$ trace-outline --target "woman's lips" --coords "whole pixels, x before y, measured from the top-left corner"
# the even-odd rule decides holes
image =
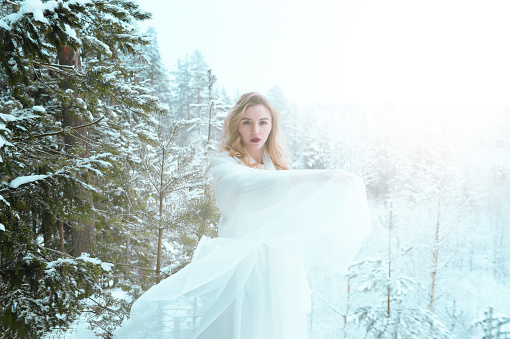
[[[261,139],[259,138],[253,138],[249,140],[253,143],[257,143],[261,141]]]

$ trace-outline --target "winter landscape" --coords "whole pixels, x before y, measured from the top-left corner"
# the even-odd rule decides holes
[[[0,6],[0,338],[112,338],[112,333],[129,314],[130,306],[144,291],[183,268],[190,260],[201,236],[216,237],[219,215],[207,170],[226,115],[241,93],[208,63],[208,55],[195,48],[171,64],[162,61],[160,46],[166,43],[159,30],[141,25],[152,15],[131,0],[72,0],[68,1],[4,0]],[[380,102],[300,101],[287,95],[286,88],[275,84],[262,91],[283,117],[283,131],[294,159],[293,168],[344,169],[364,178],[372,216],[372,232],[346,274],[330,275],[315,269],[311,275],[312,311],[309,317],[309,338],[510,338],[510,102],[483,101],[459,103],[387,100]]]

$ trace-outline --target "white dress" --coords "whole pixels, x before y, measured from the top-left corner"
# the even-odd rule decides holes
[[[245,167],[226,154],[218,154],[213,160],[211,171],[218,206],[222,213],[218,228],[219,237],[212,239],[204,237],[199,243],[191,263],[180,271],[151,288],[133,304],[130,317],[114,334],[119,338],[189,338],[236,339],[307,338],[306,314],[310,311],[310,296],[305,267],[321,266],[329,270],[345,271],[370,229],[370,219],[363,180],[345,171],[305,170],[276,171],[269,157],[263,153],[264,170]]]

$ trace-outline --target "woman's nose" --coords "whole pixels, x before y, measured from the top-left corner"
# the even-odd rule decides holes
[[[257,134],[259,131],[259,126],[258,126],[255,124],[254,124],[251,131],[253,135],[254,134]]]

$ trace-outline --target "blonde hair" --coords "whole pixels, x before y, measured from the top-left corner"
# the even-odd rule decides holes
[[[222,136],[220,142],[220,151],[228,151],[230,156],[239,158],[245,165],[256,168],[256,164],[250,164],[249,158],[242,141],[238,128],[246,110],[249,106],[263,105],[268,109],[271,114],[272,120],[272,127],[267,140],[263,146],[266,153],[271,159],[274,165],[277,170],[287,170],[290,168],[287,154],[288,154],[283,135],[281,133],[279,127],[279,112],[274,109],[263,95],[255,92],[251,92],[242,95],[232,110],[230,111],[225,120]]]

